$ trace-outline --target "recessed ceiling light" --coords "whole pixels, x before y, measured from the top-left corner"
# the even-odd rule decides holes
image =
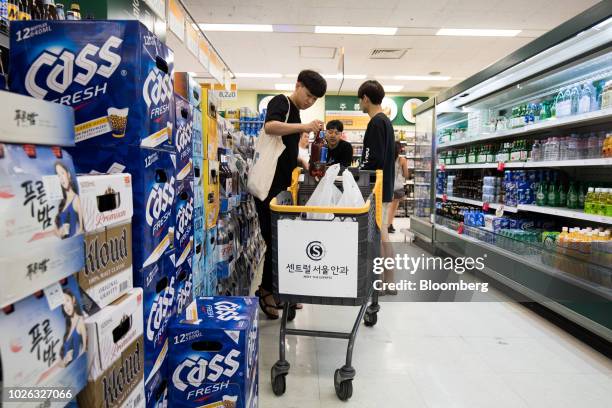
[[[204,31],[223,31],[246,32],[273,32],[273,26],[266,24],[216,24],[202,23],[198,25]]]
[[[437,31],[436,35],[447,36],[473,36],[496,37],[513,37],[519,34],[523,30],[515,30],[493,29],[462,29],[442,28]]]
[[[295,84],[285,83],[278,83],[280,84],[275,84],[275,88],[276,90],[285,91],[293,91],[295,88]]]
[[[284,77],[289,78],[297,78],[298,74],[285,74]]]
[[[368,76],[364,74],[345,74],[343,79],[364,79]],[[322,74],[322,76],[326,79],[340,79],[342,78],[342,74]]]
[[[365,35],[395,35],[398,29],[397,27],[376,27],[354,26],[315,26],[315,33],[322,34],[342,34]]]
[[[450,76],[432,75],[398,75],[391,77],[395,80],[418,81],[445,81],[450,80]]]
[[[277,73],[235,73],[236,78],[281,78],[283,74]]]
[[[385,92],[400,92],[404,87],[403,85],[383,85]]]

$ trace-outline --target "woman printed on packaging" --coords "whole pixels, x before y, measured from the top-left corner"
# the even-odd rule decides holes
[[[63,366],[66,367],[85,351],[86,339],[86,332],[83,313],[80,306],[77,302],[76,298],[70,289],[67,288],[63,290],[64,294],[64,299],[62,311],[65,319],[65,332],[62,347],[60,351],[60,357],[62,358]]]
[[[55,165],[55,169],[60,182],[63,197],[58,207],[58,213],[55,220],[57,236],[61,239],[66,239],[83,232],[83,223],[80,199],[76,192],[75,182],[69,170],[63,163],[58,161]]]

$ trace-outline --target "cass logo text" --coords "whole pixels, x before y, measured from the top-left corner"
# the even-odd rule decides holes
[[[151,108],[152,105],[156,107],[150,111],[150,117],[153,118],[161,115],[169,111],[169,104],[157,106],[171,100],[173,93],[173,86],[170,76],[156,67],[150,71],[143,86],[143,98],[148,108]]]
[[[146,335],[148,340],[151,341],[157,342],[156,334],[169,319],[171,310],[174,300],[175,291],[174,290],[174,278],[173,276],[165,290],[162,291],[156,298],[151,308],[147,322]]]
[[[53,52],[49,49],[45,50],[31,65],[26,75],[25,82],[25,88],[30,95],[40,99],[45,99],[50,91],[63,95],[74,82],[83,87],[72,94],[63,96],[53,101],[68,105],[72,105],[105,93],[107,88],[107,82],[88,87],[93,78],[97,75],[107,79],[111,77],[121,62],[121,55],[116,52],[122,43],[122,39],[112,36],[100,47],[90,43],[84,46],[77,55],[66,48],[57,53]],[[46,78],[40,77],[39,72],[44,67],[49,67]]]
[[[180,242],[183,238],[185,234],[190,232],[190,228],[192,224],[193,212],[193,198],[189,198],[184,205],[179,208],[177,214],[177,222],[176,239]]]
[[[181,392],[187,390],[188,386],[198,388],[207,383],[215,383],[222,379],[222,375],[227,378],[227,382],[219,384],[212,384],[206,387],[189,391],[187,399],[190,399],[218,391],[229,386],[229,381],[239,369],[240,365],[238,359],[241,353],[237,350],[233,349],[225,356],[216,353],[209,361],[203,358],[199,358],[195,360],[188,358],[178,365],[172,376],[173,385]]]
[[[173,204],[175,192],[174,187],[175,182],[174,177],[171,177],[169,181],[163,184],[159,183],[155,184],[150,193],[147,202],[145,217],[148,225],[156,232],[166,221],[170,214],[170,210]],[[160,220],[163,213],[164,215]]]

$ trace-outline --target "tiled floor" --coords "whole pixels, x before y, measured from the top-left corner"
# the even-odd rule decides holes
[[[612,399],[612,362],[539,316],[499,295],[499,302],[461,303],[382,303],[377,326],[370,328],[361,325],[354,352],[353,365],[357,372],[353,385],[353,396],[349,402],[340,402],[334,393],[333,372],[344,364],[347,342],[340,340],[299,337],[288,337],[287,358],[291,365],[286,392],[281,398],[273,395],[270,383],[270,368],[278,359],[279,321],[262,320],[260,327],[260,407],[267,408],[387,407],[555,407],[610,407]],[[338,331],[350,330],[359,309],[306,305],[291,325],[296,327]],[[394,239],[403,241],[403,236],[394,233]],[[396,220],[395,228],[403,227],[402,221]]]

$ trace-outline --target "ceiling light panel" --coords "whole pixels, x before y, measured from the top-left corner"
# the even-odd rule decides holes
[[[519,34],[522,30],[489,29],[462,29],[442,28],[436,32],[436,35],[443,36],[465,36],[488,37],[513,37]]]
[[[265,24],[216,24],[202,23],[198,25],[204,31],[215,31],[238,32],[273,32],[273,26]]]
[[[384,91],[387,92],[399,92],[405,87],[402,85],[383,85]]]
[[[436,75],[398,75],[391,78],[395,80],[416,81],[446,81],[452,78],[448,76]]]
[[[376,27],[354,26],[315,26],[315,33],[320,34],[338,34],[361,35],[395,35],[398,29],[397,27]]]
[[[295,84],[287,83],[277,83],[279,84],[275,84],[275,90],[284,91],[293,91],[295,88]]]
[[[281,78],[283,74],[277,73],[235,73],[236,78]]]

